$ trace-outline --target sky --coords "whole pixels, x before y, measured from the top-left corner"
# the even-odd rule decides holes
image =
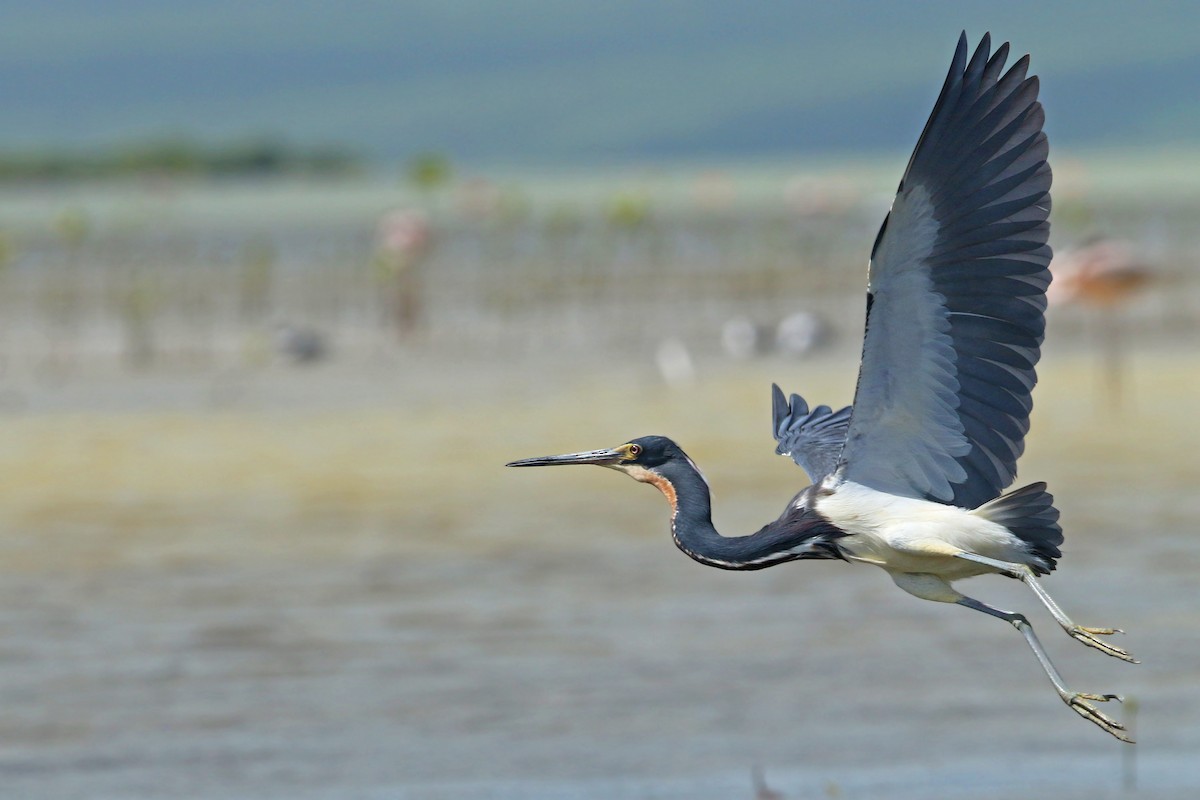
[[[477,163],[587,163],[629,159],[754,159],[808,153],[904,150],[936,95],[961,29],[974,41],[987,30],[1033,56],[1033,71],[1041,75],[1051,140],[1071,146],[1152,147],[1200,143],[1200,8],[1193,3],[1059,2],[729,2],[716,0],[584,3],[519,0],[276,2],[114,0],[103,4],[74,0],[35,4],[0,1],[0,97],[9,113],[0,131],[0,150],[92,149],[168,137],[214,143],[270,137],[305,146],[339,145],[376,159],[395,159],[430,150]]]

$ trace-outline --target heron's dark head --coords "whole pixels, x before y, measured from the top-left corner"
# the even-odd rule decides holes
[[[634,439],[611,449],[525,459],[512,462],[506,465],[510,467],[546,466],[576,464],[592,464],[619,470],[640,482],[652,485],[660,490],[672,506],[672,528],[681,509],[681,497],[687,498],[686,507],[689,513],[698,519],[708,519],[710,495],[706,479],[695,464],[678,445],[668,438],[660,436],[647,436]]]
[[[657,484],[662,479],[664,469],[669,470],[674,465],[687,467],[699,474],[698,468],[676,443],[668,438],[660,436],[647,436],[637,438],[611,449],[589,451],[560,455],[531,458],[515,461],[505,465],[511,467],[554,466],[559,465],[589,464],[602,466],[622,471],[639,481]]]

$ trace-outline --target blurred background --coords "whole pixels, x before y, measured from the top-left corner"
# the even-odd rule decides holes
[[[0,133],[0,765],[6,796],[70,798],[1001,798],[1194,797],[1200,786],[1200,603],[1196,602],[1200,282],[1200,37],[1191,3],[558,3],[546,2],[65,2],[0,4],[0,98],[7,112]],[[1140,745],[1126,749],[1061,706],[1021,639],[1005,625],[900,594],[882,572],[823,562],[734,575],[697,566],[673,548],[661,498],[601,470],[514,472],[500,466],[513,458],[610,446],[653,432],[677,439],[714,484],[717,526],[731,534],[756,531],[806,482],[768,438],[770,382],[820,403],[850,403],[857,369],[867,254],[963,29],[1030,54],[1041,83],[1054,171],[1054,295],[1022,480],[1049,480],[1068,532],[1062,569],[1047,586],[1082,624],[1122,626],[1142,666],[1130,667],[1069,642],[1022,587],[983,577],[972,594],[1028,613],[1073,688],[1124,693]]]

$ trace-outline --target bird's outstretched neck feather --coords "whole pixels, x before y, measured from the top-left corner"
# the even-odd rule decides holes
[[[672,506],[671,530],[676,545],[688,556],[703,564],[729,570],[757,570],[791,560],[843,558],[835,541],[845,534],[814,511],[807,501],[810,488],[796,497],[779,518],[752,534],[736,537],[725,537],[717,531],[711,520],[711,495],[707,482],[690,461],[673,461],[662,465],[651,474],[638,479],[658,486]]]

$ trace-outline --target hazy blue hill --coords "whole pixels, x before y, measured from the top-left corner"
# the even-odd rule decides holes
[[[253,3],[216,0],[185,2],[61,0],[52,4],[0,2],[0,97],[6,110],[0,148],[92,145],[179,134],[207,140],[276,135],[298,144],[342,143],[386,159],[435,148],[467,161],[588,161],[647,158],[753,157],[808,152],[908,148],[935,95],[960,28],[975,39],[986,29],[1034,54],[1034,68],[1042,76],[1051,134],[1058,145],[1139,145],[1200,141],[1200,7],[1186,3],[1065,2],[770,2],[608,2],[437,0]]]

